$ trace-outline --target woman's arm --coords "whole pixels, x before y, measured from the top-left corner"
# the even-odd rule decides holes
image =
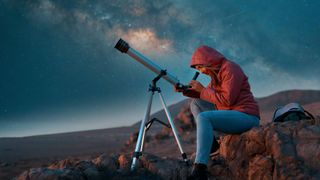
[[[232,106],[235,102],[240,93],[241,87],[242,84],[245,77],[244,73],[242,72],[241,68],[236,65],[233,64],[223,70],[226,71],[222,74],[221,85],[221,90],[218,92],[213,89],[209,87],[206,88],[201,91],[200,96],[201,99],[205,100],[214,104],[222,104],[226,106]]]
[[[200,93],[192,90],[187,90],[183,92],[183,95],[188,97],[195,98],[200,98]]]
[[[177,92],[182,92],[183,95],[188,97],[195,98],[200,98],[200,92],[195,91],[191,89],[185,90],[175,87],[174,86],[174,91]]]

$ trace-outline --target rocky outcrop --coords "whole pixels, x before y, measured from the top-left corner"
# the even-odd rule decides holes
[[[186,177],[188,172],[190,171],[189,166],[183,165],[183,162],[180,162],[175,159],[168,159],[162,158],[146,153],[141,157],[136,171],[131,172],[130,168],[131,154],[125,154],[108,156],[102,155],[90,161],[75,161],[68,159],[57,162],[45,168],[33,168],[24,172],[14,179],[19,180],[68,180],[72,179],[81,180],[90,180],[119,179],[156,179],[167,179],[168,176],[171,179],[182,179],[179,177]]]
[[[220,152],[220,156],[225,162],[233,177],[240,179],[320,179],[320,174],[317,169],[320,169],[320,125],[316,122],[311,120],[307,121],[302,121],[269,124],[265,127],[255,128],[240,135],[227,135],[221,138]]]

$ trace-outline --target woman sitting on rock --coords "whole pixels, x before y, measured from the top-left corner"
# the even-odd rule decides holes
[[[211,80],[207,87],[204,87],[200,82],[193,80],[190,83],[191,88],[183,92],[184,97],[185,96],[194,98],[190,105],[191,111],[197,123],[197,145],[196,156],[193,168],[192,173],[189,179],[207,179],[207,166],[209,158],[209,154],[213,151],[218,149],[218,144],[215,140],[213,130],[215,130],[229,134],[235,134],[242,133],[249,130],[255,126],[259,126],[259,108],[251,92],[247,77],[242,70],[239,65],[231,61],[227,60],[224,56],[214,49],[207,46],[201,46],[196,49],[192,57],[190,66],[198,70],[202,73],[210,76]],[[180,90],[176,89],[176,91],[181,92]]]

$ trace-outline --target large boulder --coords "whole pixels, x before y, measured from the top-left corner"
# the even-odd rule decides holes
[[[320,125],[311,120],[307,121],[303,120],[302,121],[279,123],[274,123],[263,127],[255,128],[247,132],[240,135],[227,135],[221,138],[220,156],[224,159],[234,178],[241,179],[309,179],[313,178],[318,179],[320,178],[320,174],[318,170],[320,169]]]

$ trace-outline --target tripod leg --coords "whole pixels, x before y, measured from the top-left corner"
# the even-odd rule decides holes
[[[154,92],[150,91],[150,96],[148,104],[146,113],[144,118],[141,123],[138,137],[136,145],[135,150],[133,157],[133,159],[131,167],[131,171],[133,171],[135,169],[137,160],[139,159],[139,156],[141,156],[143,147],[142,146],[144,140],[145,132],[145,125],[148,120],[150,116],[150,113]]]
[[[183,151],[178,134],[172,119],[171,116],[170,112],[169,111],[166,106],[165,102],[161,93],[162,92],[159,92],[159,96],[161,100],[163,108],[164,108],[166,115],[170,124],[175,138],[181,153],[182,157],[187,164],[188,164],[188,161],[186,153]]]
[[[147,129],[145,125],[142,136],[142,140],[140,150],[141,153],[143,151],[144,145],[145,140],[146,130]]]

